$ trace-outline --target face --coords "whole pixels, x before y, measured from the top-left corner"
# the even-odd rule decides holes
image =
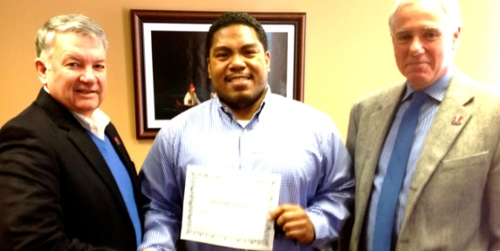
[[[36,58],[35,62],[40,80],[48,89],[51,96],[70,110],[81,114],[87,117],[91,116],[94,110],[98,108],[104,97],[106,89],[106,60],[105,49],[99,40],[92,36],[84,36],[74,33],[67,32],[63,33],[56,33],[51,44],[52,48],[47,52],[43,52],[40,58]]]
[[[441,7],[431,1],[425,1],[416,3],[407,4],[399,8],[395,15],[392,38],[396,62],[400,71],[407,79],[414,89],[418,90],[422,90],[428,87],[438,79],[443,76],[451,65],[455,56],[455,50],[458,44],[460,29],[451,25]]]
[[[254,29],[245,25],[232,25],[221,29],[214,33],[209,58],[207,58],[208,72],[219,99],[233,111],[250,109],[254,113],[258,108],[264,96],[267,85],[267,75],[269,71],[270,53],[265,51]]]

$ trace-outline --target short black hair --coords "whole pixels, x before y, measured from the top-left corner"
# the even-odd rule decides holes
[[[266,52],[268,49],[268,45],[267,36],[262,26],[256,19],[245,12],[227,12],[222,15],[216,20],[212,24],[207,34],[206,41],[206,56],[209,57],[210,55],[210,49],[212,45],[214,33],[221,29],[232,25],[239,24],[251,27],[255,30],[259,40],[262,44]]]

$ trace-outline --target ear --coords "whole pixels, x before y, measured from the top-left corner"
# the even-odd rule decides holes
[[[48,68],[47,68],[45,64],[40,58],[36,58],[35,61],[35,65],[39,79],[43,85],[46,85],[48,80],[47,81],[47,77],[46,73]]]
[[[268,73],[269,72],[271,71],[270,67],[271,53],[268,51],[267,50],[265,54],[265,58],[267,69]]]
[[[461,31],[461,27],[458,27],[454,34],[454,38],[457,39],[459,39]]]
[[[210,59],[208,56],[206,59],[207,68],[208,76],[211,80],[211,78],[210,65],[209,67],[210,63]]]
[[[454,32],[453,37],[453,49],[456,50],[458,48],[459,42],[460,37],[461,27],[458,27],[456,31]]]

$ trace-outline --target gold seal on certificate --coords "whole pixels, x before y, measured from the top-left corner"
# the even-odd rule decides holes
[[[241,249],[262,250],[272,250],[274,238],[274,223],[267,220],[268,214],[278,206],[281,181],[281,175],[277,174],[249,172],[237,170],[188,165],[186,173],[186,181],[183,206],[183,213],[181,235],[181,239]]]

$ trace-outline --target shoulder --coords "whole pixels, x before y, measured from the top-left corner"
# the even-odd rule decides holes
[[[208,122],[206,121],[211,119],[210,117],[217,111],[219,102],[214,99],[210,99],[188,109],[182,112],[171,119],[167,122],[165,126],[160,129],[160,132],[164,131],[163,132],[167,131],[171,133],[173,132],[184,131],[188,127],[192,128],[193,127],[201,127]],[[162,133],[163,135],[166,133]]]
[[[286,116],[290,116],[295,117],[299,115],[301,116],[314,117],[322,117],[327,116],[327,114],[305,103],[289,98],[287,98],[277,94],[269,94],[265,101],[266,103],[264,108],[269,109],[278,114],[282,114]]]
[[[199,121],[208,118],[211,111],[213,109],[216,107],[215,100],[211,99],[204,102],[199,103],[199,104],[188,109],[182,112],[173,118],[171,120],[172,123],[176,125],[178,124],[182,124],[190,122],[193,120]]]
[[[3,125],[1,129],[2,131],[6,130],[10,128],[21,128],[27,128],[34,130],[41,127],[45,126],[48,118],[45,116],[43,111],[39,107],[34,104],[32,104],[26,108],[17,115],[9,120]]]
[[[466,102],[470,99],[474,104],[484,106],[500,106],[500,90],[499,86],[491,84],[485,83],[475,80],[460,72],[457,72],[452,79],[449,89],[447,93],[447,97],[456,99],[460,102]]]
[[[405,89],[405,84],[394,84],[378,89],[369,92],[360,97],[356,102],[356,104],[363,104],[372,105],[372,104],[380,102],[381,100],[385,100],[389,98],[399,97],[400,96],[404,93]]]
[[[337,131],[337,127],[332,118],[325,112],[305,103],[275,94],[274,94],[268,98],[266,96],[266,103],[263,109],[261,116],[266,124],[272,123],[278,125],[282,125],[282,127],[287,127],[291,130],[297,130],[315,132],[328,132]]]
[[[356,114],[366,113],[370,113],[377,110],[386,109],[392,107],[396,107],[401,99],[404,93],[406,87],[405,84],[395,84],[389,86],[378,89],[370,92],[364,95],[355,102],[352,106],[351,111],[351,115]]]

